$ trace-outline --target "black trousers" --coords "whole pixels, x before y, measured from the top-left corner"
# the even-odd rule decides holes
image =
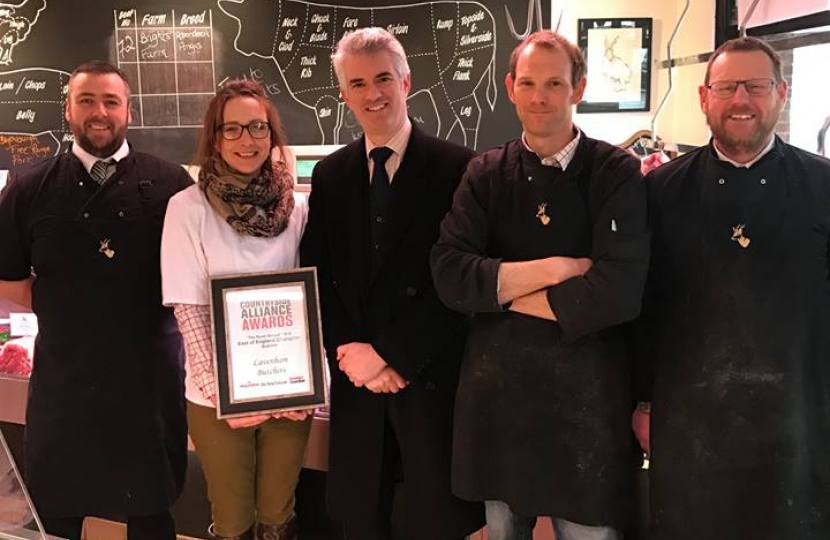
[[[169,511],[163,513],[145,516],[127,516],[127,540],[176,540],[176,535],[174,521]],[[84,517],[58,517],[40,516],[47,533],[69,540],[80,540]]]
[[[376,522],[371,526],[343,523],[343,540],[401,540],[393,536],[391,518],[396,485],[403,481],[403,475],[400,451],[394,429],[391,424],[391,420],[387,415],[384,437],[384,445],[381,472],[381,484],[379,498],[379,505],[376,515]],[[452,539],[439,539],[431,538],[419,540],[464,540],[464,538]],[[428,515],[423,519],[429,519]]]

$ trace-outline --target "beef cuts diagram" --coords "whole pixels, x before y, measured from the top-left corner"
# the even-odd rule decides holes
[[[4,132],[0,134],[0,153],[5,152],[9,164],[14,167],[21,166],[66,149],[71,144],[72,138],[63,114],[63,109],[69,76],[69,72],[45,68],[28,68],[0,73],[0,118],[4,118]]]
[[[46,7],[46,0],[25,0],[16,4],[0,3],[0,65],[10,65],[13,61],[12,54],[15,46],[26,39],[33,26],[37,21],[40,14]]]
[[[37,67],[0,72],[0,115],[5,129],[0,134],[0,155],[12,166],[24,165],[40,158],[55,154],[71,142],[71,136],[66,137],[62,108],[69,74],[63,71]],[[7,66],[13,63],[14,48],[26,40],[46,5],[46,0],[26,0],[16,3],[0,3],[0,65]]]
[[[362,129],[351,110],[343,102],[330,56],[344,33],[368,26],[384,27],[403,43],[413,77],[407,106],[409,115],[424,132],[477,149],[499,144],[506,134],[520,131],[511,104],[498,91],[496,76],[505,73],[510,51],[517,42],[504,22],[503,0],[315,0],[51,0],[0,0],[0,177],[6,169],[12,173],[70,149],[73,139],[64,112],[70,74],[77,66],[92,59],[105,60],[122,69],[130,83],[132,119],[128,137],[135,149],[181,163],[191,161],[201,132],[205,109],[217,90],[227,80],[240,77],[261,82],[269,97],[279,107],[291,145],[347,144],[362,135]]]
[[[410,116],[431,126],[438,137],[456,139],[475,149],[482,114],[494,110],[497,94],[495,75],[496,28],[493,16],[487,7],[475,1],[443,1],[371,8],[316,4],[297,0],[217,0],[218,8],[239,25],[233,46],[239,54],[273,60],[276,65],[287,91],[296,102],[314,111],[319,128],[321,144],[346,144],[357,134],[351,127],[330,60],[332,49],[345,32],[367,26],[381,26],[398,38],[406,51],[412,75],[412,88],[408,105]]]

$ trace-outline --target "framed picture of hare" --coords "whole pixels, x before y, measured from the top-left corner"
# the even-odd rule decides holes
[[[582,102],[577,105],[577,113],[614,112],[640,112],[649,110],[651,89],[651,66],[652,18],[578,19],[578,43],[586,59],[588,70],[588,81]]]

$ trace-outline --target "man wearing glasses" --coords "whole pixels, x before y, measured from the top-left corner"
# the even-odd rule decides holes
[[[740,38],[724,43],[710,58],[704,85],[699,88],[701,106],[712,132],[711,143],[655,170],[647,177],[652,231],[652,271],[644,305],[644,373],[653,383],[641,398],[652,401],[651,503],[653,540],[730,539],[785,539],[816,540],[830,538],[830,285],[828,278],[830,235],[830,161],[786,144],[773,132],[789,91],[777,52],[756,38]],[[648,429],[637,434],[646,449],[649,445]]]

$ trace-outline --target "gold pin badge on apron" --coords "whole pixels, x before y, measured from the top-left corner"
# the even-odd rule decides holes
[[[745,224],[740,224],[732,228],[732,233],[731,240],[736,241],[742,248],[746,248],[751,244],[751,239],[744,234]]]
[[[544,226],[548,225],[550,221],[550,217],[546,213],[547,203],[540,203],[536,214],[536,218],[538,218]]]
[[[105,255],[107,258],[112,259],[115,255],[115,250],[111,249],[109,244],[111,240],[109,238],[105,238],[98,243],[100,243],[99,252]]]

